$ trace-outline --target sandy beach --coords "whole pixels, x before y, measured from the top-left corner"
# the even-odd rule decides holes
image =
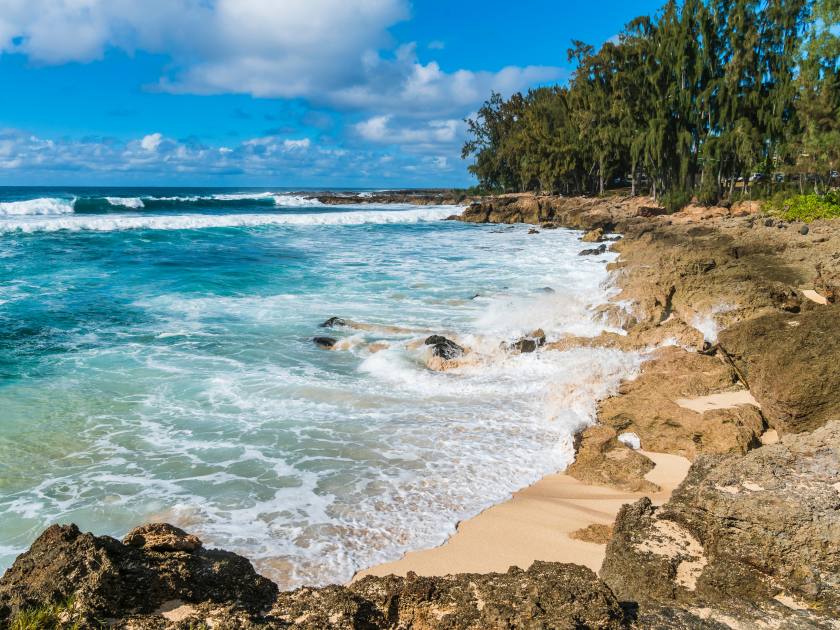
[[[379,565],[357,573],[354,580],[370,575],[404,575],[410,571],[419,575],[434,576],[461,573],[505,572],[511,565],[526,568],[536,560],[581,564],[597,572],[603,562],[606,545],[578,540],[570,537],[571,533],[593,524],[612,525],[622,505],[634,502],[647,494],[656,505],[664,503],[687,474],[690,464],[686,458],[674,455],[641,451],[657,465],[644,477],[662,488],[656,493],[627,492],[607,487],[586,484],[563,473],[546,476],[536,483],[514,494],[508,501],[490,508],[473,518],[460,523],[455,534],[444,544],[436,548],[410,552],[398,561]]]

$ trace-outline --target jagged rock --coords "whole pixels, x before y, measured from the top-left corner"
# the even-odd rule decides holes
[[[87,619],[120,618],[134,614],[150,614],[166,601],[208,602],[233,605],[249,614],[256,614],[271,605],[277,594],[277,586],[256,573],[248,560],[230,552],[202,549],[198,540],[171,526],[156,525],[134,530],[128,537],[133,543],[128,545],[110,537],[83,533],[74,525],[54,525],[46,530],[0,579],[0,625],[21,610],[64,601],[72,596],[77,610]],[[148,546],[148,538],[164,548],[171,546],[195,546],[191,552],[154,550]]]
[[[684,606],[742,610],[750,608],[780,612],[800,619],[803,615],[823,619],[840,618],[840,422],[836,420],[810,433],[786,435],[780,443],[761,447],[744,456],[730,455],[701,456],[692,466],[685,481],[662,508],[654,508],[646,498],[623,508],[618,517],[600,574],[621,600],[648,603],[676,602]]]
[[[346,325],[346,321],[339,317],[331,317],[321,324],[320,323],[320,327],[325,328],[342,327]]]
[[[464,348],[452,341],[440,335],[432,335],[425,340],[425,345],[432,346],[432,350],[433,356],[441,358],[445,360],[451,360],[459,357],[464,354]]]
[[[130,546],[144,548],[148,550],[164,552],[169,551],[179,551],[192,552],[203,546],[199,538],[171,525],[163,523],[143,525],[133,529],[123,538],[123,543]]]
[[[602,241],[604,236],[604,232],[602,228],[597,228],[587,232],[581,239],[582,242],[593,243]]]
[[[634,492],[655,492],[660,489],[657,485],[645,479],[644,475],[652,470],[655,465],[650,459],[619,441],[615,430],[606,426],[597,425],[588,428],[576,436],[576,459],[566,470],[567,474],[586,483],[613,487]]]
[[[536,351],[540,347],[544,346],[546,341],[545,332],[541,329],[537,329],[529,334],[511,343],[503,342],[500,347],[507,352],[526,353],[531,353]]]
[[[337,344],[337,339],[330,337],[313,337],[313,342],[318,346],[325,349],[331,349]]]
[[[762,406],[762,412],[771,426],[781,433],[811,430],[837,417],[840,406],[840,360],[840,305],[815,305],[806,312],[796,315],[780,313],[761,317],[736,324],[720,334],[720,346],[749,385],[754,397]]]
[[[392,576],[382,578],[369,576],[348,587],[306,588],[280,595],[272,611],[274,618],[302,629],[410,628],[414,630],[438,630],[442,629],[485,630],[524,628],[535,629],[616,629],[624,627],[624,613],[612,593],[600,582],[592,571],[578,565],[536,562],[526,571],[512,567],[507,573],[467,574],[442,577],[419,577],[410,572],[407,578]]]
[[[685,398],[692,398],[730,390],[737,386],[737,374],[718,358],[685,351],[678,347],[665,347],[655,352],[652,359],[643,364],[641,374],[634,380],[621,383],[619,395],[603,400],[599,406],[598,420],[618,432],[633,432],[639,436],[644,449],[681,455],[693,460],[699,453],[745,452],[761,444],[759,439],[766,427],[760,411],[751,405],[741,405],[733,408],[712,410],[701,413],[680,406],[676,401]]]
[[[528,231],[528,234],[538,234],[540,233],[539,230],[538,230],[534,228],[530,228]]]
[[[607,248],[605,244],[603,244],[596,248],[585,249],[578,253],[579,256],[592,255],[599,255],[605,253]]]
[[[638,212],[638,216],[647,218],[660,216],[668,214],[668,212],[665,208],[654,206],[644,206],[639,208]]]

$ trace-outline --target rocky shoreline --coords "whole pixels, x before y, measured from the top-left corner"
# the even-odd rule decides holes
[[[132,531],[123,541],[81,533],[73,526],[51,526],[0,580],[0,625],[28,612],[72,601],[55,613],[57,627],[98,627],[99,622],[125,628],[835,628],[840,617],[840,303],[840,226],[836,220],[792,225],[762,215],[757,203],[728,208],[690,207],[669,216],[648,198],[571,198],[523,195],[476,199],[458,219],[465,222],[530,223],[536,231],[563,226],[587,231],[585,242],[616,249],[622,256],[610,266],[619,294],[598,315],[627,333],[585,338],[546,339],[535,351],[548,352],[584,345],[644,351],[649,355],[638,378],[599,405],[598,424],[578,436],[578,459],[567,473],[588,483],[653,492],[643,477],[653,463],[617,437],[634,433],[644,450],[682,455],[693,462],[686,479],[661,508],[644,498],[623,508],[616,519],[599,575],[577,565],[540,562],[503,573],[424,577],[366,577],[350,585],[281,592],[236,554],[204,549],[198,539],[169,525],[152,525]],[[358,202],[461,203],[466,199],[448,191],[391,191],[353,198]],[[699,410],[682,401],[749,393],[756,404],[713,405]],[[347,195],[324,195],[321,203],[349,203]]]

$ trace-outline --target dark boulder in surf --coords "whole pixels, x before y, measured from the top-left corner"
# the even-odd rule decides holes
[[[316,337],[312,340],[318,347],[326,349],[332,349],[338,341],[334,338],[330,337]]]
[[[432,335],[425,340],[425,345],[432,346],[433,355],[446,360],[451,360],[459,357],[464,354],[464,348],[452,341],[440,335]]]
[[[581,256],[590,255],[599,255],[605,253],[607,248],[606,244],[603,244],[596,248],[584,249],[577,255]]]
[[[346,321],[339,317],[331,317],[320,325],[321,328],[328,328],[341,327],[346,326]]]

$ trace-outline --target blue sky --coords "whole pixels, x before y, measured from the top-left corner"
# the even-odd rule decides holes
[[[571,71],[564,54],[572,38],[598,45],[616,34],[631,17],[654,12],[661,2],[558,2],[526,0],[520,2],[415,0],[252,0],[2,0],[0,10],[0,184],[308,186],[458,186],[471,184],[458,152],[464,138],[464,121],[494,89],[506,94],[537,85],[563,82]]]

